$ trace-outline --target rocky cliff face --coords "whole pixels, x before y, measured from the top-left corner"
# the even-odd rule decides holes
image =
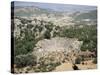
[[[70,51],[70,50],[80,50],[80,47],[82,43],[81,41],[78,41],[78,39],[74,38],[55,37],[55,38],[51,38],[51,39],[43,39],[43,40],[41,40],[36,44],[37,47],[41,48],[39,49],[40,51],[62,51],[63,50],[63,51]],[[41,49],[41,50],[40,50]]]
[[[56,38],[46,39],[40,40],[36,45],[35,51],[33,51],[34,55],[35,53],[39,60],[41,57],[49,57],[54,58],[55,61],[58,62],[56,61],[63,62],[64,61],[68,53],[73,52],[71,51],[76,51],[76,52],[80,51],[80,48],[82,44],[82,41],[78,41],[78,39],[74,38],[68,38],[54,37]]]

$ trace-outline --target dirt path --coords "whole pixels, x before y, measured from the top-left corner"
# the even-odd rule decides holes
[[[61,65],[57,66],[55,70],[53,71],[66,71],[73,70],[72,65],[71,63],[62,63]],[[77,64],[77,65],[80,70],[92,69],[96,69],[97,67],[97,65],[92,63],[89,61],[88,60],[87,65]]]
[[[68,63],[70,64],[66,63],[62,63],[59,67],[58,65],[54,71],[63,71],[74,70],[72,68],[72,64]]]

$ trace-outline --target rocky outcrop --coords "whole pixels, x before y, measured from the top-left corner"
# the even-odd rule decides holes
[[[33,49],[36,49],[32,52],[37,56],[38,59],[37,60],[39,63],[39,59],[43,57],[44,58],[49,58],[53,60],[55,60],[51,62],[63,62],[67,57],[68,53],[70,53],[74,51],[75,52],[81,51],[80,50],[80,48],[82,44],[82,41],[78,41],[78,39],[74,38],[66,38],[56,37],[54,38],[41,40],[37,43],[35,48]]]
[[[82,41],[77,41],[79,40],[75,38],[71,38],[59,37],[54,37],[56,38],[46,39],[40,40],[36,45],[38,49],[39,47],[38,51],[51,51],[49,52],[54,51],[67,51],[76,50],[80,50],[81,44],[82,46]]]

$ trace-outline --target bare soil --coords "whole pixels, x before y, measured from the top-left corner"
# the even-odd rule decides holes
[[[86,64],[82,65],[83,64],[76,64],[80,70],[95,69],[97,68],[97,64],[93,64],[91,60],[89,61],[85,61]],[[72,65],[72,63],[62,63],[61,65],[57,66],[55,70],[53,71],[68,71],[73,70]]]

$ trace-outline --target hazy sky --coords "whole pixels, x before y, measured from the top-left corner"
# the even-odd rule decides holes
[[[49,9],[56,11],[85,11],[92,10],[96,10],[98,8],[96,6],[92,6],[80,5],[64,4],[58,4],[50,3],[46,3],[32,2],[28,2],[16,1],[15,4],[15,6],[35,6],[40,8]]]

